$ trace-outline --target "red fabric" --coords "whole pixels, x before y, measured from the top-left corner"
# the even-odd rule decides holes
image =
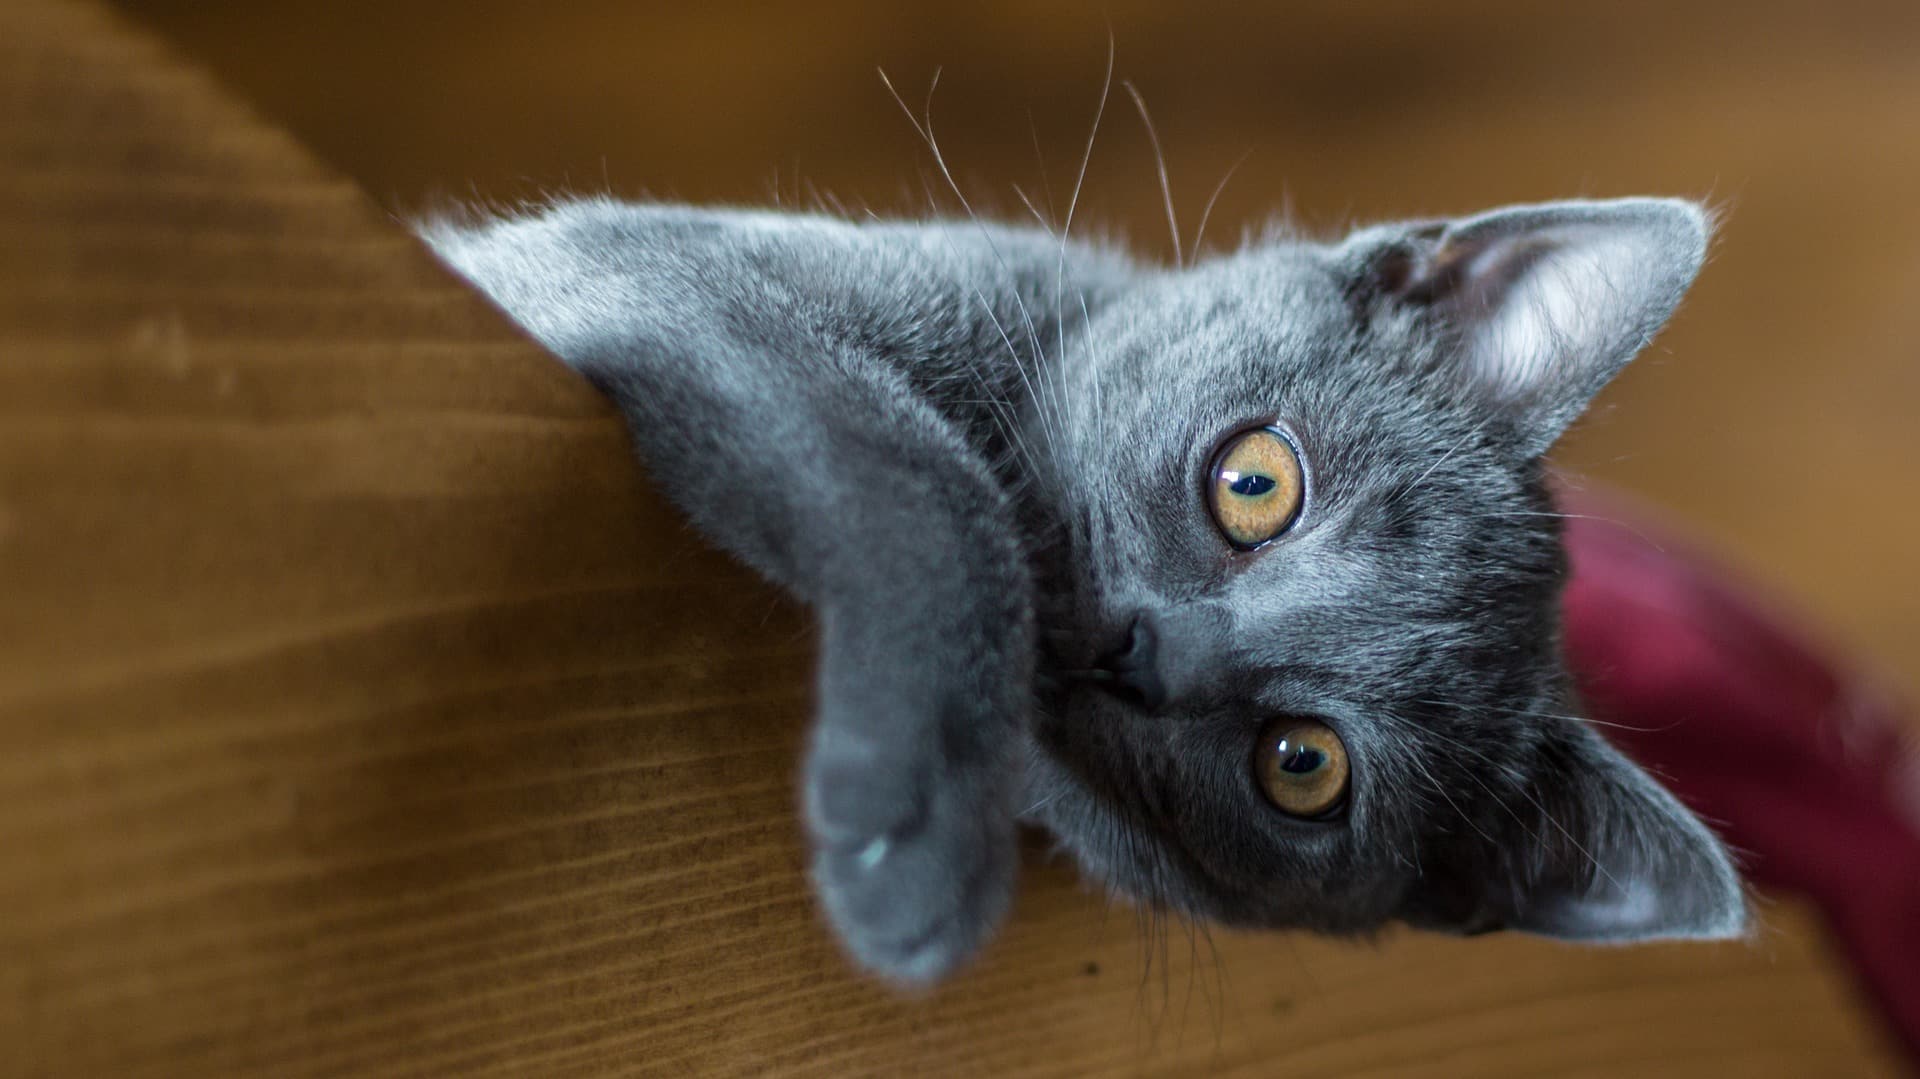
[[[1675,794],[1717,827],[1756,884],[1804,893],[1822,908],[1865,986],[1920,1067],[1920,746],[1916,721],[1886,689],[1816,644],[1804,627],[1694,551],[1646,524],[1646,516],[1614,500],[1570,491],[1561,495],[1574,574],[1566,599],[1566,647],[1591,713],[1612,740],[1667,782]]]

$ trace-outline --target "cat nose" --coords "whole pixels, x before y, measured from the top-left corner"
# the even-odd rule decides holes
[[[1107,690],[1149,712],[1157,712],[1166,704],[1168,695],[1158,664],[1159,646],[1158,633],[1150,616],[1143,614],[1136,616],[1121,647],[1096,661],[1098,667],[1110,673],[1111,679],[1102,683]]]

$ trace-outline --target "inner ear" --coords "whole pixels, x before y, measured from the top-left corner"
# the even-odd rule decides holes
[[[1631,199],[1600,202],[1565,202],[1512,207],[1458,220],[1389,226],[1357,234],[1352,241],[1362,251],[1361,292],[1372,303],[1390,304],[1422,314],[1457,372],[1525,431],[1528,451],[1543,452],[1597,393],[1652,337],[1670,315],[1701,266],[1710,229],[1708,217],[1699,206],[1678,200]]]

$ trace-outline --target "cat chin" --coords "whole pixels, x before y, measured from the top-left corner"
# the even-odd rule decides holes
[[[1107,806],[1072,773],[1069,767],[1040,751],[1029,761],[1025,807],[1020,821],[1047,834],[1052,851],[1071,860],[1086,883],[1125,905],[1201,920],[1252,925],[1219,900],[1212,889],[1196,883],[1186,871],[1172,863],[1156,837],[1141,834],[1117,812]]]
[[[1284,910],[1245,891],[1217,889],[1198,884],[1166,863],[1146,838],[1123,846],[1137,849],[1111,849],[1041,824],[1053,839],[1053,848],[1073,860],[1085,882],[1112,903],[1178,919],[1245,931],[1306,931],[1333,936],[1365,939],[1391,927],[1398,920],[1395,912],[1360,903],[1323,906],[1307,903]]]
[[[1042,748],[1036,748],[1028,760],[1020,823],[1041,830],[1050,838],[1052,851],[1070,858],[1085,879],[1133,905],[1165,905],[1166,898],[1149,884],[1171,872],[1148,837],[1131,836],[1128,824],[1100,802],[1066,766]]]
[[[1036,719],[1037,728],[1026,762],[1020,822],[1047,833],[1053,850],[1071,860],[1087,882],[1128,905],[1213,921],[1228,921],[1233,915],[1208,886],[1169,855],[1161,838],[1141,831],[1111,799],[1084,776],[1108,774],[1098,761],[1077,761],[1059,750],[1092,744],[1088,732],[1111,730],[1129,720],[1125,707],[1094,690],[1061,694]]]
[[[1168,853],[1161,838],[1142,834],[1071,773],[1071,767],[1039,750],[1029,758],[1022,823],[1047,834],[1051,851],[1072,861],[1085,882],[1112,901],[1151,912],[1243,930],[1274,931],[1302,930],[1346,937],[1366,937],[1397,921],[1396,907],[1386,899],[1393,887],[1371,888],[1337,898],[1326,893],[1322,885],[1307,884],[1289,891],[1280,880],[1263,887],[1247,881],[1213,881],[1200,868],[1181,864]]]

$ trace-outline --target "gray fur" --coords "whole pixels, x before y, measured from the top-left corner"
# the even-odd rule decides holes
[[[1738,935],[1747,918],[1734,866],[1709,831],[1580,720],[1558,649],[1558,595],[1566,569],[1539,456],[1668,317],[1700,266],[1710,225],[1694,204],[1662,200],[1557,203],[1361,230],[1331,246],[1282,235],[1180,271],[1137,263],[1122,252],[1025,229],[957,221],[855,223],[821,216],[583,200],[477,225],[430,221],[420,231],[442,257],[620,405],[651,474],[705,534],[816,609],[821,628],[817,709],[803,783],[815,883],[827,916],[858,963],[902,983],[938,979],[975,953],[1005,913],[1016,869],[1016,820],[1042,825],[1092,876],[1139,902],[1233,924],[1362,933],[1395,920],[1457,933],[1506,927],[1592,941]],[[1308,468],[1308,504],[1293,530],[1256,553],[1234,552],[1211,526],[1201,494],[1213,448],[1231,431],[1271,422],[1291,433]],[[1355,763],[1347,811],[1327,822],[1283,817],[1258,792],[1250,761],[1262,724],[1285,713],[1321,717],[1340,732]],[[1153,624],[1165,700],[1154,712],[1071,677],[1113,651],[1139,618]]]

